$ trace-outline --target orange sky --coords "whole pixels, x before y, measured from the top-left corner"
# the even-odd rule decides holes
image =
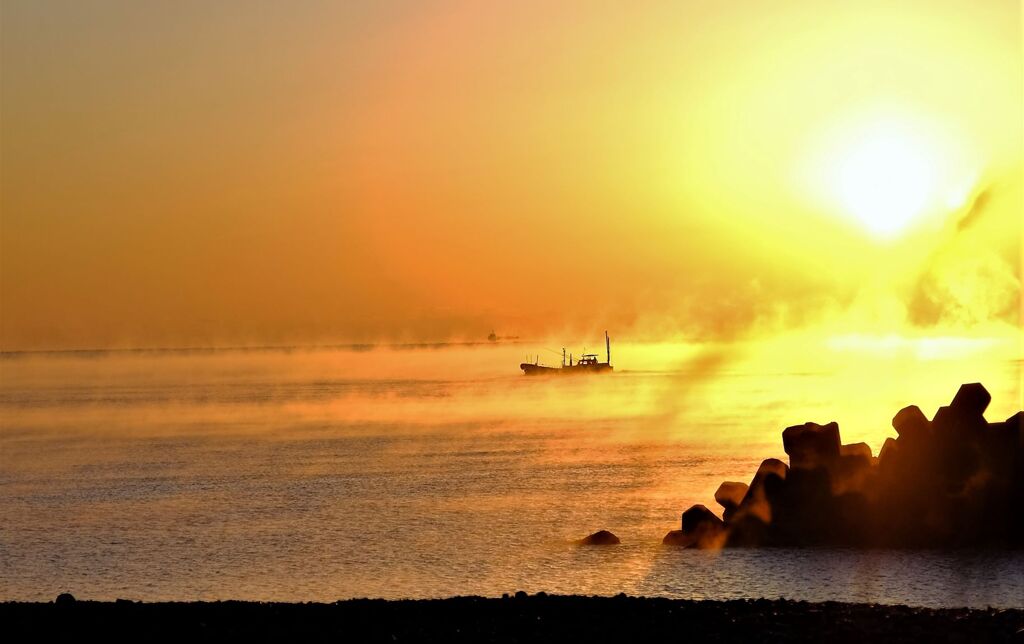
[[[0,118],[0,347],[4,350],[122,346],[179,346],[484,337],[490,331],[527,336],[612,329],[636,337],[723,338],[823,325],[840,333],[1011,334],[1019,331],[1024,79],[1019,2],[665,2],[635,3],[551,2],[95,3],[11,0],[3,2]]]

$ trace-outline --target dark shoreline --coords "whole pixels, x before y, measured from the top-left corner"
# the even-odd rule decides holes
[[[334,603],[184,602],[167,603],[70,601],[42,603],[0,602],[0,621],[8,641],[130,640],[222,641],[226,640],[496,642],[578,641],[599,642],[670,641],[707,642],[740,641],[804,642],[809,641],[876,643],[914,640],[957,642],[1024,642],[1024,609],[936,609],[877,604],[813,603],[785,600],[699,601],[635,597],[594,597],[517,594],[513,597],[494,598],[462,597],[434,600],[347,600]]]

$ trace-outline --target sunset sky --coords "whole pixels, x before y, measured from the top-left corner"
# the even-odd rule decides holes
[[[637,339],[729,339],[815,328],[841,335],[1014,337],[1020,329],[1024,81],[1021,4],[1015,1],[767,2],[107,2],[3,0],[0,21],[0,350],[235,345],[393,340],[483,339],[492,329],[503,335],[597,337],[605,327]]]

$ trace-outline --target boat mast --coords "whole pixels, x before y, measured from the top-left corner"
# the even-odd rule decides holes
[[[606,343],[606,348],[607,362],[610,366],[610,342],[607,330],[605,331]]]

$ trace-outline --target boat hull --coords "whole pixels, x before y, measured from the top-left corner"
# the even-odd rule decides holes
[[[523,371],[525,375],[532,376],[565,375],[578,375],[600,373],[610,373],[613,369],[609,363],[603,363],[579,365],[560,367],[550,367],[527,363],[521,363],[520,367]]]

